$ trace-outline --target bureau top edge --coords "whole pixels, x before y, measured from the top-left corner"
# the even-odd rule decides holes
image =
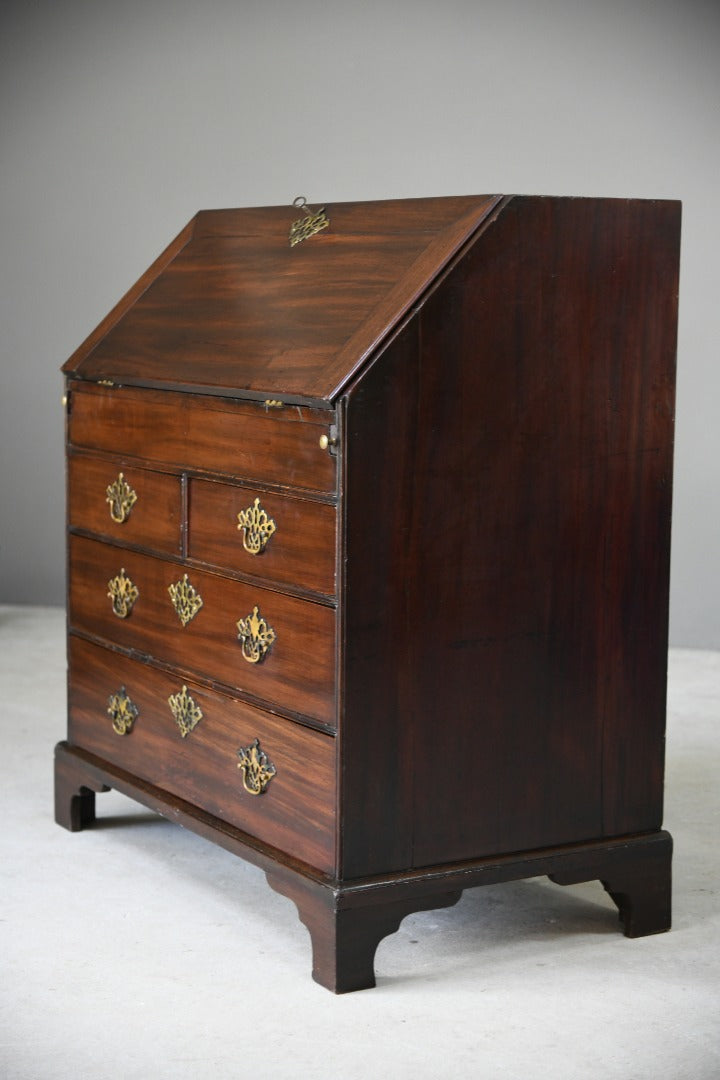
[[[223,401],[258,406],[270,411],[279,411],[291,407],[307,409],[333,415],[337,401],[297,394],[272,394],[268,391],[247,391],[227,386],[212,386],[203,384],[167,382],[149,379],[137,378],[90,378],[79,373],[70,371],[65,373],[67,392],[80,388],[131,389],[170,392],[209,398],[217,398]]]

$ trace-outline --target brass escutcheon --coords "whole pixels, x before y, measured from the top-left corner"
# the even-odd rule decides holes
[[[243,547],[249,554],[256,555],[263,553],[268,542],[276,530],[276,523],[260,505],[260,499],[256,498],[252,506],[238,513],[238,529],[243,531]]]
[[[113,521],[121,524],[126,521],[137,499],[137,494],[124,478],[124,474],[120,472],[117,478],[106,490],[106,499],[110,508],[110,515]]]
[[[237,622],[238,638],[242,644],[242,656],[248,663],[257,663],[263,660],[276,637],[274,630],[259,613],[258,607],[256,605],[251,614]]]
[[[107,596],[111,599],[113,613],[120,618],[128,617],[139,595],[139,590],[126,575],[123,567],[119,574],[108,582],[108,591]]]
[[[111,717],[113,729],[117,735],[124,736],[130,734],[139,711],[127,694],[126,690],[123,685],[118,693],[113,694],[109,697],[107,713]]]
[[[188,575],[184,574],[181,580],[169,586],[168,590],[174,608],[183,626],[187,625],[194,617],[203,605],[203,601],[200,595],[188,580]]]
[[[292,223],[289,235],[289,241],[291,248],[328,227],[330,223],[326,215],[325,206],[314,212],[308,204],[304,196],[299,196],[293,202],[293,207],[305,211],[305,215]]]
[[[187,686],[183,685],[179,693],[168,698],[168,703],[179,728],[181,736],[185,738],[197,725],[203,717],[202,711],[187,690]]]
[[[276,774],[277,770],[264,752],[259,748],[259,741],[256,737],[250,746],[236,751],[240,760],[238,766],[242,770],[243,778],[243,785],[248,792],[253,795],[260,795],[264,793],[269,783]]]

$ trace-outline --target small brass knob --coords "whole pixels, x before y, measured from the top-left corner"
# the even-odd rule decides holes
[[[67,403],[68,399],[66,394],[62,396],[61,401],[62,406],[64,409],[67,405]]]
[[[332,429],[330,435],[324,433],[319,439],[319,446],[323,451],[336,446],[338,441],[336,435],[332,434]]]

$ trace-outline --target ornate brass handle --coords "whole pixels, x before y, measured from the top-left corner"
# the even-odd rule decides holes
[[[121,471],[117,478],[106,490],[106,500],[109,504],[110,514],[113,521],[121,524],[126,521],[137,499],[136,493],[125,479]]]
[[[257,663],[263,660],[276,637],[275,631],[260,614],[256,605],[251,614],[237,622],[238,638],[241,642],[243,658],[250,663]]]
[[[127,694],[126,689],[123,685],[120,690],[108,698],[108,706],[107,713],[111,717],[113,729],[117,735],[123,736],[130,733],[138,714],[138,709]]]
[[[242,770],[244,787],[251,795],[260,795],[264,793],[268,785],[277,772],[276,768],[259,746],[259,741],[256,737],[251,745],[237,751],[239,759],[238,768]]]
[[[276,523],[260,505],[260,499],[256,498],[251,506],[237,514],[238,524],[237,528],[243,532],[243,548],[252,555],[262,554],[268,542],[276,530]]]
[[[183,627],[187,625],[194,617],[203,605],[202,598],[189,581],[185,573],[182,579],[168,587],[172,603]]]
[[[203,717],[202,711],[189,693],[186,685],[183,685],[180,692],[168,698],[168,704],[179,728],[181,736],[185,738],[197,725]]]
[[[139,595],[139,590],[125,573],[124,567],[119,574],[108,582],[108,596],[111,600],[113,613],[120,618],[128,617]]]

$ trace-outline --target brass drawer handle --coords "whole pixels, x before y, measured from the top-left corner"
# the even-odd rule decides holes
[[[256,498],[252,506],[238,513],[238,524],[237,528],[242,530],[243,536],[243,547],[249,554],[256,555],[263,553],[268,542],[276,530],[276,523],[260,505],[260,499]]]
[[[137,499],[136,493],[125,479],[121,471],[117,478],[106,490],[106,500],[109,504],[110,516],[114,522],[121,524],[126,521]]]
[[[238,768],[242,770],[244,788],[252,795],[260,795],[264,793],[270,782],[277,772],[276,768],[259,746],[259,741],[256,737],[250,746],[237,751],[239,759]]]
[[[125,736],[131,732],[135,721],[138,715],[138,709],[127,694],[125,686],[121,686],[120,690],[108,698],[107,714],[111,717],[113,729],[118,736]]]
[[[108,591],[107,596],[111,599],[113,613],[120,618],[125,618],[129,616],[133,607],[139,596],[139,590],[125,573],[122,567],[120,574],[108,581]]]
[[[174,608],[183,626],[187,625],[194,617],[203,605],[202,598],[189,581],[185,573],[182,579],[167,588]]]
[[[185,738],[197,725],[203,717],[202,711],[189,693],[186,685],[183,685],[180,692],[168,698],[168,703],[180,731],[181,736]]]
[[[256,605],[251,614],[237,622],[238,638],[242,644],[242,656],[248,663],[257,663],[263,660],[276,637],[275,631],[260,614]]]

